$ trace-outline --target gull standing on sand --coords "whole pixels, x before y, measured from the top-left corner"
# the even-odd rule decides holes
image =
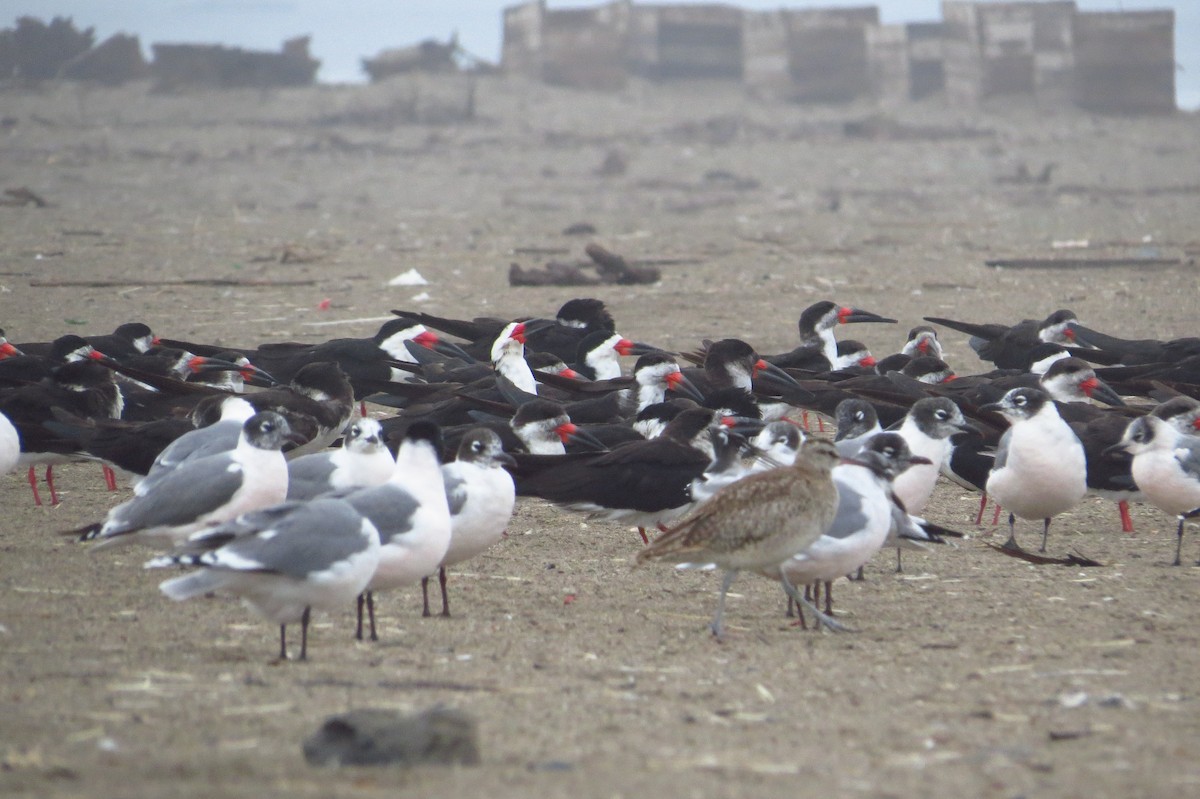
[[[389,481],[379,486],[357,490],[344,496],[345,500],[375,525],[381,542],[379,564],[364,591],[358,596],[356,638],[363,639],[363,606],[369,616],[370,640],[377,641],[374,605],[374,592],[417,583],[436,570],[447,553],[451,537],[451,518],[440,464],[441,434],[437,425],[427,421],[416,421],[405,430],[397,452],[395,468]]]
[[[1200,437],[1181,434],[1176,426],[1152,413],[1134,420],[1128,426],[1120,442],[1106,451],[1126,451],[1132,455],[1131,473],[1136,484],[1147,500],[1161,510],[1177,517],[1177,549],[1173,565],[1181,566],[1181,551],[1185,520],[1189,517],[1190,512],[1200,507]]]
[[[831,583],[839,577],[850,574],[863,565],[882,548],[895,528],[897,506],[892,493],[893,479],[911,466],[927,464],[928,459],[912,454],[904,438],[896,433],[884,432],[872,437],[858,454],[834,467],[832,476],[838,495],[836,514],[831,523],[815,541],[783,562],[782,571],[788,582],[798,586],[825,583],[827,614],[832,610]],[[902,537],[914,537],[905,529],[897,532]],[[921,533],[921,540],[929,540]]]
[[[998,412],[1010,422],[997,448],[994,463],[986,484],[987,493],[1009,512],[1010,535],[1004,546],[1018,549],[1015,539],[1015,517],[1043,520],[1043,537],[1040,551],[1045,551],[1051,517],[1077,506],[1086,494],[1086,463],[1084,449],[1079,439],[1059,415],[1054,403],[1046,393],[1036,388],[1012,388],[999,402],[981,406],[980,411]]]
[[[160,591],[177,602],[214,592],[228,593],[240,597],[259,614],[280,625],[280,660],[287,660],[286,625],[301,623],[300,661],[307,658],[307,633],[312,608],[329,611],[345,609],[365,588],[379,563],[380,541],[377,529],[347,503],[330,497],[304,502],[288,502],[244,515],[223,525],[194,534],[182,544],[182,553],[156,558],[146,563],[144,568],[163,568],[177,565],[198,567],[200,571],[161,582]]]
[[[442,598],[442,616],[450,616],[447,588],[446,568],[479,555],[502,538],[511,516],[515,502],[514,480],[504,466],[515,466],[515,460],[503,450],[500,437],[492,430],[481,427],[469,431],[460,443],[455,460],[441,467],[451,524],[451,535],[448,549],[437,569]],[[428,576],[421,578],[423,602],[423,616],[430,616],[428,596]]]
[[[187,461],[160,480],[140,482],[134,489],[134,497],[111,510],[104,522],[81,530],[84,540],[97,539],[96,548],[134,542],[170,547],[203,529],[230,520],[243,513],[283,502],[287,489],[287,466],[281,448],[290,435],[288,423],[281,415],[268,411],[257,413],[245,422],[237,446],[231,451]]]

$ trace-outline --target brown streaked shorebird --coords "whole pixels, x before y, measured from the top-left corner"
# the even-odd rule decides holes
[[[722,623],[726,594],[738,572],[745,569],[777,575],[787,595],[816,614],[817,622],[833,630],[847,629],[821,612],[801,596],[778,568],[783,561],[809,546],[828,528],[836,512],[839,497],[830,475],[840,458],[832,442],[813,438],[804,445],[793,465],[751,475],[727,486],[636,555],[636,563],[659,560],[681,564],[714,564],[725,570],[719,601],[710,629],[719,641],[723,635]]]

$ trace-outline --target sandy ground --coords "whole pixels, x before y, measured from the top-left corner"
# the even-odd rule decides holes
[[[910,557],[899,575],[886,554],[869,566],[867,582],[835,587],[838,612],[857,634],[811,634],[789,627],[778,587],[750,576],[734,584],[724,645],[705,632],[719,578],[631,564],[637,534],[523,501],[501,546],[452,574],[453,619],[421,619],[416,589],[384,596],[382,641],[354,644],[350,611],[314,625],[308,663],[275,663],[275,629],[229,599],[170,604],[140,567],[147,551],[92,553],[55,533],[97,519],[127,493],[108,494],[96,466],[61,469],[62,505],[34,509],[21,474],[0,484],[0,792],[7,796],[427,795],[554,796],[1115,796],[1187,795],[1200,789],[1196,567],[1170,568],[1174,524],[1154,508],[1134,506],[1135,534],[1122,535],[1114,506],[1091,498],[1051,527],[1051,552],[1081,551],[1107,565],[1093,569],[1028,566],[985,548],[991,529],[972,527],[977,497],[941,486],[928,515],[973,533],[961,546]],[[445,124],[466,98],[463,82],[419,80],[368,88],[151,96],[144,87],[85,92],[70,87],[3,95],[0,188],[30,187],[53,206],[0,207],[0,323],[15,342],[105,331],[138,318],[165,336],[238,344],[370,334],[391,308],[418,307],[457,316],[547,314],[578,293],[604,298],[626,336],[683,349],[706,337],[743,336],[765,353],[792,347],[799,310],[827,297],[898,318],[901,324],[846,331],[885,356],[925,314],[1009,322],[1070,306],[1091,326],[1141,336],[1196,335],[1200,138],[1196,116],[1130,121],[1008,108],[970,114],[935,104],[883,115],[866,106],[814,110],[761,103],[727,87],[699,87],[691,94],[636,84],[617,95],[590,95],[492,79],[478,84],[474,122]],[[418,711],[440,701],[477,717],[484,763],[472,769],[318,771],[304,764],[299,743],[329,714],[368,705]],[[669,259],[661,284],[633,289],[509,289],[507,265],[579,258],[588,239],[634,258]],[[1182,266],[1149,269],[992,271],[985,258],[1064,254],[1183,258]],[[159,286],[152,281],[202,277],[312,282],[292,287]],[[946,333],[950,360],[962,374],[982,369],[961,335]],[[386,280],[415,267],[431,285],[388,289]],[[1056,163],[1049,184],[1011,183],[1022,163],[1034,174]],[[121,284],[94,288],[39,286],[35,282],[86,279]],[[599,230],[592,239],[562,236],[565,226],[586,220]],[[611,151],[629,164],[621,175],[596,174]],[[1053,242],[1086,242],[1089,250],[1062,251]],[[1189,536],[1184,561],[1200,553]]]

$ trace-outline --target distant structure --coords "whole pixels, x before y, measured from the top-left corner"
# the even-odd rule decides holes
[[[151,76],[157,90],[172,90],[184,87],[201,86],[215,88],[293,86],[312,85],[320,62],[309,55],[309,37],[300,37],[286,41],[279,52],[250,51],[218,45],[170,44],[153,44],[154,60],[149,65],[143,57],[139,38],[117,33],[94,47],[94,28],[78,30],[70,18],[56,17],[48,24],[31,17],[20,17],[13,28],[0,29],[0,80],[31,82],[59,79],[114,85]]]
[[[152,48],[154,55],[151,70],[155,91],[171,91],[186,87],[253,88],[304,86],[313,84],[320,62],[309,55],[309,36],[285,40],[280,52],[253,51],[216,45],[176,44],[154,44]]]
[[[551,83],[593,89],[619,89],[632,74],[660,81],[699,79],[737,80],[759,94],[800,102],[836,103],[870,99],[889,106],[942,94],[955,105],[980,106],[999,98],[1022,98],[1047,107],[1069,105],[1101,113],[1150,114],[1174,112],[1174,11],[1080,13],[1073,0],[942,0],[942,21],[881,25],[877,6],[749,11],[725,4],[660,5],[617,0],[586,7],[550,8],[545,0],[531,0],[503,10],[502,70]]]
[[[455,58],[460,49],[455,36],[445,43],[429,39],[411,46],[384,50],[372,58],[363,58],[361,63],[364,71],[373,83],[398,75],[420,72],[426,73],[451,72],[459,71]]]

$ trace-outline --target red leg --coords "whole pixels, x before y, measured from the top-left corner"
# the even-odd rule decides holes
[[[51,494],[51,505],[55,506],[60,503],[59,499],[54,486],[52,468],[53,470],[53,465],[49,465],[46,467],[45,478]]]
[[[980,526],[982,518],[987,506],[988,496],[985,491],[982,495],[975,523],[976,526]]]
[[[33,494],[35,505],[40,507],[43,504],[40,498],[37,486],[37,476],[34,466],[30,466],[28,472],[28,481]]]
[[[1126,533],[1133,533],[1134,529],[1132,519],[1130,514],[1129,505],[1127,500],[1120,500],[1118,506],[1122,522],[1122,531]]]
[[[818,422],[818,432],[824,433],[825,429],[823,419],[819,414],[817,418]]]
[[[114,470],[106,464],[102,464],[102,470],[108,491],[117,491],[117,482]]]
[[[1001,506],[997,503],[994,505],[995,511],[993,519],[992,526],[998,526],[999,520],[1001,513]]]
[[[645,530],[642,526],[638,526],[637,529],[642,539],[644,544],[648,544],[649,540],[647,534]]]

